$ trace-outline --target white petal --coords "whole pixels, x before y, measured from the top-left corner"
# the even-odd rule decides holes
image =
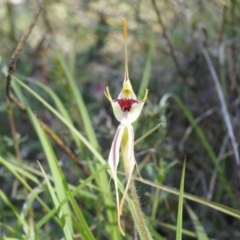
[[[122,147],[123,161],[126,174],[128,178],[127,184],[122,198],[120,203],[119,212],[120,210],[120,215],[122,214],[122,210],[123,206],[128,190],[131,180],[135,164],[134,151],[134,135],[133,128],[130,124],[129,126],[126,126],[125,131],[123,136],[122,145],[121,144]]]
[[[119,102],[111,101],[111,103],[113,110],[115,116],[117,120],[121,123],[121,121],[124,117],[124,113],[121,108],[119,104],[117,103]]]
[[[134,152],[134,136],[133,127],[130,125],[129,125],[125,127],[125,129],[124,134],[122,139],[121,148],[123,156],[123,162],[125,171],[128,176],[132,174],[135,165]]]
[[[119,157],[120,147],[125,126],[119,125],[119,126],[113,140],[109,156],[108,161],[108,163],[112,172],[112,176],[114,181],[116,196],[118,221],[118,225],[121,232],[124,236],[124,233],[121,227],[120,221],[120,217],[119,200],[118,188],[117,179],[117,167],[119,163]]]
[[[124,122],[128,122],[126,123],[130,124],[136,121],[140,114],[144,105],[144,102],[140,101],[137,103],[133,103],[130,111],[128,112],[126,112],[126,116],[122,121],[121,123],[124,124]]]
[[[115,174],[116,174],[117,167],[119,163],[119,154],[121,142],[124,129],[124,126],[120,125],[119,125],[113,140],[109,156],[108,161],[108,163],[114,175]]]
[[[116,101],[111,101],[111,103],[113,110],[114,114],[116,118],[121,124],[125,125],[129,125],[136,121],[139,116],[144,105],[144,102],[142,101],[138,101],[138,103],[133,103],[131,107],[130,111],[123,111],[120,106],[118,102]]]

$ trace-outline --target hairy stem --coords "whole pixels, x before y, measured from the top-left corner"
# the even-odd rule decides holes
[[[138,221],[136,224],[140,225],[138,226],[145,240],[149,240],[151,239],[149,233],[146,223],[145,219],[144,219],[140,204],[138,197],[137,192],[134,181],[135,180],[131,179],[130,184],[130,189],[132,197],[136,212]]]

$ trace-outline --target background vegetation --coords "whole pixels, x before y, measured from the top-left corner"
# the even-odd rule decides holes
[[[104,161],[108,156],[112,140],[118,123],[114,118],[111,107],[103,92],[108,85],[115,99],[121,89],[124,72],[124,52],[121,30],[121,17],[127,18],[128,25],[129,72],[133,87],[141,98],[145,87],[149,88],[149,98],[135,127],[136,140],[155,127],[155,131],[135,145],[136,158],[142,177],[149,181],[136,182],[140,200],[153,239],[174,239],[176,234],[178,207],[178,196],[184,159],[186,156],[186,168],[184,188],[184,198],[182,220],[182,239],[240,239],[239,224],[239,160],[237,147],[240,137],[239,121],[240,117],[240,2],[235,0],[189,1],[144,1],[138,0],[126,1],[46,0],[43,11],[19,57],[12,84],[14,93],[24,105],[24,111],[14,104],[7,105],[5,90],[6,67],[19,41],[26,30],[36,9],[37,1],[0,1],[0,65],[1,69],[0,104],[0,237],[6,239],[11,237],[17,239],[60,239],[72,236],[76,239],[121,239],[116,223],[116,211],[115,196],[108,184],[110,178]],[[130,203],[124,206],[123,225],[126,231],[126,239],[137,239],[137,230],[134,225]],[[70,216],[65,221],[62,216]],[[125,184],[124,175],[121,180]]]

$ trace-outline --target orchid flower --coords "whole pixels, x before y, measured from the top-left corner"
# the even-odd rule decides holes
[[[125,76],[123,82],[123,87],[117,99],[113,100],[109,92],[108,86],[106,89],[105,95],[109,100],[112,106],[114,114],[116,118],[120,123],[118,127],[114,138],[112,143],[108,161],[112,174],[115,186],[116,194],[117,209],[118,221],[118,226],[121,233],[125,235],[121,227],[120,221],[120,217],[122,213],[122,209],[124,202],[129,186],[131,178],[134,168],[135,164],[134,151],[134,135],[133,128],[131,124],[136,121],[140,114],[148,95],[148,90],[145,91],[144,97],[142,101],[137,100],[137,98],[132,88],[128,73],[128,64],[127,41],[127,27],[126,20],[122,19],[125,54]],[[120,203],[119,205],[119,199],[117,179],[117,169],[119,162],[120,146],[121,148],[124,168],[128,179],[124,193]]]

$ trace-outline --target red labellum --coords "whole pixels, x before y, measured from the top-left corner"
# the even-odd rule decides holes
[[[132,104],[135,103],[139,103],[139,101],[131,99],[117,99],[115,100],[114,101],[114,102],[118,102],[119,106],[121,107],[122,111],[127,112],[129,112],[131,109]]]

